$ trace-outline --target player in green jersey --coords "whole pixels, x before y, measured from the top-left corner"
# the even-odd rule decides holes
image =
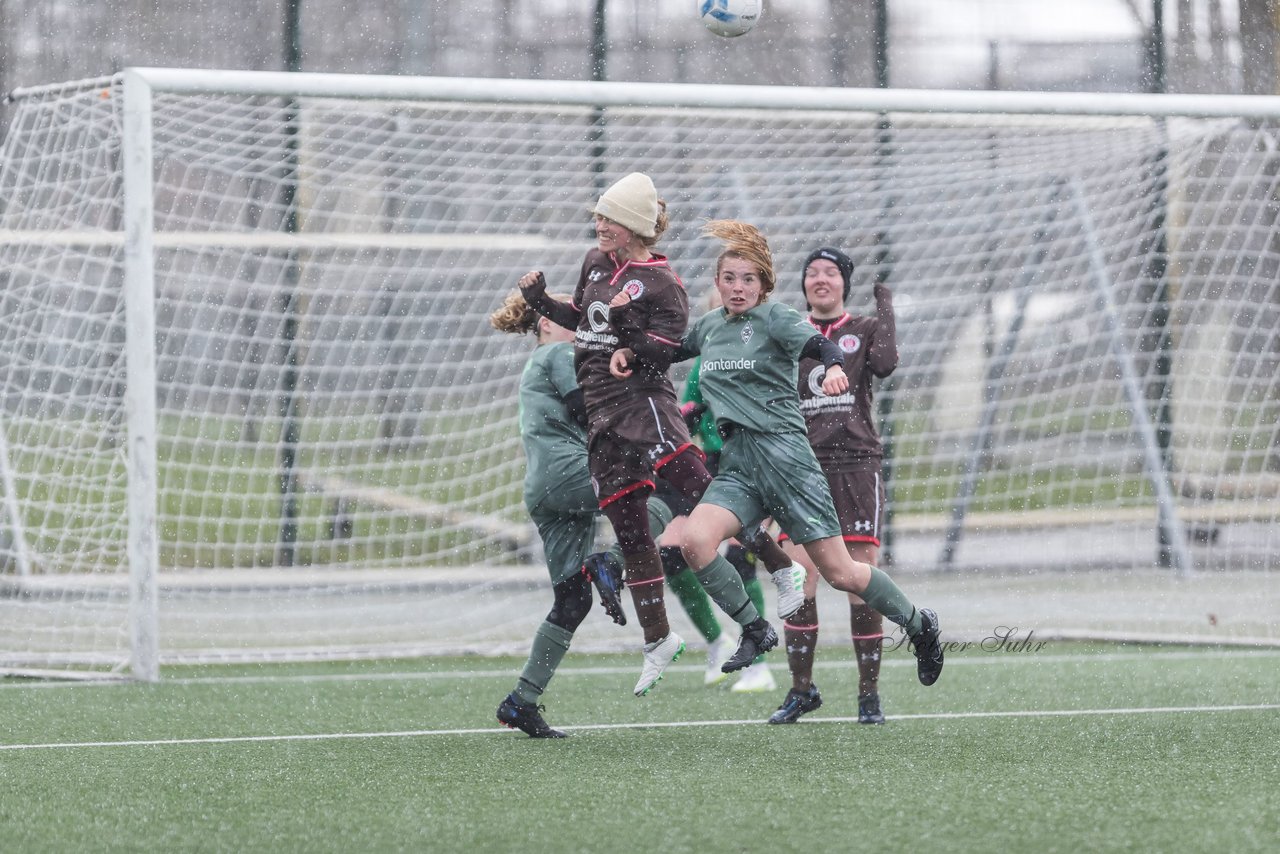
[[[848,379],[843,370],[844,354],[834,342],[815,330],[801,314],[788,306],[766,301],[776,282],[768,242],[753,226],[730,220],[708,222],[705,231],[727,244],[717,260],[716,283],[724,306],[696,320],[685,336],[675,358],[701,357],[701,390],[725,440],[718,473],[689,517],[683,551],[694,571],[724,560],[716,551],[720,543],[770,516],[806,551],[831,587],[857,596],[907,632],[916,656],[919,681],[930,686],[939,678],[944,662],[937,617],[930,609],[917,609],[888,575],[871,565],[853,560],[845,546],[828,485],[810,444],[795,385],[800,358],[815,355],[827,369],[821,383],[825,395],[837,395],[848,391]],[[621,376],[628,372],[629,353],[620,350],[611,366]]]
[[[708,597],[697,585],[680,549],[689,512],[696,503],[667,486],[666,481],[659,480],[656,493],[671,509],[674,517],[658,542],[668,583],[693,623],[708,644],[704,683],[709,686],[718,685],[729,675],[721,669],[735,648],[734,639],[724,632],[709,605]],[[707,408],[699,387],[700,362],[694,359],[684,386],[681,408],[692,436],[705,455],[708,472],[715,475],[723,442],[716,428],[714,418]],[[747,593],[761,614],[765,611],[764,590],[757,571],[757,556],[737,540],[721,545],[724,556],[740,575]],[[742,671],[730,689],[733,693],[774,691],[778,686],[763,654]],[[719,294],[713,286],[706,297],[704,310],[718,309],[721,305]],[[815,570],[808,574],[805,584],[816,583],[817,575]],[[796,555],[791,555],[792,562],[797,562]]]
[[[573,332],[537,315],[517,291],[490,318],[491,325],[500,331],[518,334],[537,333],[537,346],[522,371],[519,396],[519,425],[527,462],[523,501],[541,537],[554,593],[554,605],[535,633],[531,651],[515,688],[496,710],[499,722],[538,738],[563,738],[565,733],[550,727],[541,716],[538,701],[568,649],[574,633],[591,608],[593,582],[607,613],[619,624],[625,624],[620,595],[622,587],[620,558],[603,553],[588,555],[600,509],[588,470],[584,407],[573,364]],[[651,500],[648,507],[651,530],[657,536],[670,518],[670,511],[661,501]]]

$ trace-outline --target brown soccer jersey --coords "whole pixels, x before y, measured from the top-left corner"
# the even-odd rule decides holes
[[[872,380],[874,376],[884,377],[892,373],[897,363],[896,332],[890,294],[886,287],[877,286],[877,313],[875,317],[845,314],[835,319],[821,320],[810,318],[811,324],[839,346],[844,354],[844,367],[850,383],[849,392],[836,396],[822,395],[821,386],[824,369],[820,360],[802,359],[799,368],[799,392],[801,409],[806,420],[809,439],[821,466],[857,466],[880,461],[883,451],[872,408]]]
[[[572,304],[581,313],[575,340],[575,359],[578,381],[583,390],[591,431],[609,429],[626,435],[626,420],[642,407],[647,412],[655,399],[664,408],[671,407],[682,432],[679,442],[688,442],[687,430],[678,414],[678,401],[665,368],[658,370],[639,360],[631,376],[625,379],[614,378],[609,371],[610,358],[621,345],[615,322],[640,331],[654,341],[677,347],[688,323],[688,298],[682,283],[669,266],[666,257],[655,255],[647,262],[626,261],[619,267],[614,256],[593,249],[586,254]],[[610,312],[609,302],[625,288],[632,301],[624,308]]]

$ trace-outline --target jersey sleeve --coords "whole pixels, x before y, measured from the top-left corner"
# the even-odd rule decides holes
[[[589,252],[580,268],[578,280],[573,293],[571,302],[574,309],[580,312],[583,310],[584,300],[584,293],[588,283],[588,275],[592,265],[592,257]]]
[[[644,331],[654,341],[674,347],[680,343],[688,327],[688,307],[687,296],[682,286],[673,282],[651,296],[648,302],[646,323]]]
[[[578,387],[574,363],[573,346],[562,346],[555,349],[547,365],[548,377],[558,397],[563,400]]]
[[[781,349],[791,357],[798,359],[807,342],[815,335],[815,329],[802,314],[789,306],[775,303],[768,317],[767,327],[771,339],[776,342]]]
[[[683,336],[673,358],[674,363],[693,358],[701,354],[701,332],[705,326],[704,320],[706,315],[693,323]]]
[[[874,291],[876,303],[876,323],[872,330],[871,341],[867,354],[867,364],[874,375],[883,378],[892,374],[898,363],[899,356],[896,338],[896,321],[892,301],[892,293],[885,285],[877,284]]]

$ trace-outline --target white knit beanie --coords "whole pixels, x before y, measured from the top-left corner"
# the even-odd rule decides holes
[[[656,189],[651,179],[645,174],[633,172],[613,184],[598,200],[593,212],[616,222],[641,237],[651,238],[655,236],[659,209]]]

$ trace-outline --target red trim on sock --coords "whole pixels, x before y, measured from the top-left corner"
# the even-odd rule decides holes
[[[866,635],[851,635],[851,639],[855,641],[862,640],[871,640],[882,639],[886,636],[882,633],[878,634]]]
[[[655,578],[639,580],[634,582],[630,581],[625,582],[625,587],[634,587],[647,585],[655,583],[660,583],[665,579],[661,575]]]
[[[819,624],[807,625],[797,625],[784,621],[783,624],[785,629],[797,631],[815,631],[819,629]]]

